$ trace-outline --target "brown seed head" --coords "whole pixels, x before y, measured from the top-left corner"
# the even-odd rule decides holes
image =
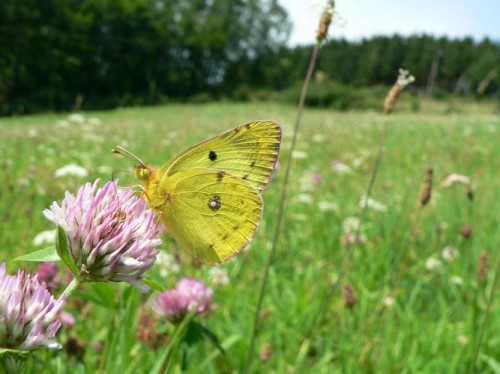
[[[75,337],[69,337],[64,345],[64,347],[69,356],[75,356],[81,358],[85,355],[86,350],[86,346],[85,341],[82,340]]]
[[[472,234],[472,228],[470,224],[465,224],[460,230],[460,235],[465,239],[469,239]]]
[[[155,327],[155,323],[156,319],[151,313],[148,313],[144,308],[140,310],[137,323],[136,332],[136,338],[140,341],[147,345],[150,349],[155,350],[168,343],[169,338],[166,334],[158,332]]]
[[[266,362],[271,358],[272,354],[272,347],[269,343],[265,343],[262,347],[259,354],[259,360],[264,363],[265,362]]]
[[[487,250],[483,249],[480,253],[479,260],[477,268],[477,276],[479,281],[484,281],[487,279],[489,262],[489,255]]]
[[[324,11],[322,13],[319,25],[317,32],[316,38],[318,42],[321,42],[326,39],[328,32],[332,19],[334,11],[334,1],[330,0],[325,7]]]
[[[345,283],[342,287],[342,297],[344,305],[345,306],[350,309],[354,307],[357,301],[357,296],[355,291],[353,287],[350,283]]]
[[[425,179],[424,180],[420,194],[419,198],[419,202],[421,206],[423,206],[427,205],[431,198],[433,182],[433,168],[429,167],[426,171]]]
[[[415,81],[415,78],[411,75],[410,75],[408,71],[403,69],[399,69],[399,75],[397,80],[395,84],[393,85],[385,99],[384,106],[386,113],[391,113],[393,110],[396,104],[400,94],[407,85]]]

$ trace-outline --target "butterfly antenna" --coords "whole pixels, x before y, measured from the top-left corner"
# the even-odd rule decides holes
[[[125,169],[118,169],[113,171],[111,176],[111,180],[115,180],[116,176],[117,173],[121,172],[126,173],[133,174],[133,171]]]
[[[139,163],[141,166],[145,166],[145,164],[139,157],[123,147],[118,145],[116,148],[112,149],[112,153],[118,154],[123,156],[134,161]]]

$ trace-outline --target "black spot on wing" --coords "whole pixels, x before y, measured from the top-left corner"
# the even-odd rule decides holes
[[[215,151],[211,150],[210,149],[208,157],[211,161],[215,161],[217,158],[217,153]]]

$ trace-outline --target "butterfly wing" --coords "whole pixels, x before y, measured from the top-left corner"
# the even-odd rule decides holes
[[[255,121],[235,128],[208,140],[191,147],[175,156],[159,170],[159,179],[167,178],[179,171],[189,168],[207,168],[223,170],[246,181],[261,194],[269,182],[271,173],[277,160],[281,138],[281,130],[278,124],[272,121]]]
[[[219,264],[227,260],[247,246],[253,236],[260,221],[262,210],[262,200],[260,194],[248,183],[226,172],[207,168],[189,168],[172,174],[162,182],[152,185],[150,193],[162,198],[163,204],[156,207],[161,219],[165,224],[169,232],[184,249],[193,256],[211,265]]]

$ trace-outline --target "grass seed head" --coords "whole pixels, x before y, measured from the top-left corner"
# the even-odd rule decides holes
[[[268,361],[271,358],[272,354],[272,347],[269,343],[265,343],[262,347],[259,354],[259,360],[264,363]]]
[[[342,297],[344,305],[344,306],[350,309],[354,307],[357,302],[357,295],[353,287],[350,283],[345,283],[342,287]]]
[[[460,235],[465,239],[469,239],[472,234],[472,228],[470,224],[465,224],[460,230]]]
[[[169,340],[169,336],[165,333],[159,333],[155,327],[156,317],[152,314],[148,312],[145,308],[141,308],[139,315],[135,334],[138,341],[140,341],[147,345],[150,349],[155,350],[167,344]]]
[[[487,250],[483,249],[480,253],[479,260],[477,268],[477,276],[479,281],[486,281],[488,273],[489,261],[489,254]]]
[[[317,32],[316,38],[318,42],[321,42],[326,39],[330,25],[332,21],[332,19],[334,12],[334,2],[335,1],[332,0],[328,1],[322,13],[320,20],[319,26]]]
[[[425,179],[424,180],[420,194],[419,198],[419,202],[421,206],[424,206],[428,204],[431,198],[433,182],[433,168],[429,167],[426,171]]]
[[[84,357],[86,352],[86,343],[84,340],[74,337],[69,337],[66,341],[64,345],[65,350],[69,356],[74,356],[80,358],[80,359]]]
[[[408,71],[403,69],[399,69],[399,75],[395,83],[390,90],[387,96],[386,95],[384,106],[386,113],[391,113],[393,110],[401,93],[406,86],[415,81],[414,76],[410,75]]]

